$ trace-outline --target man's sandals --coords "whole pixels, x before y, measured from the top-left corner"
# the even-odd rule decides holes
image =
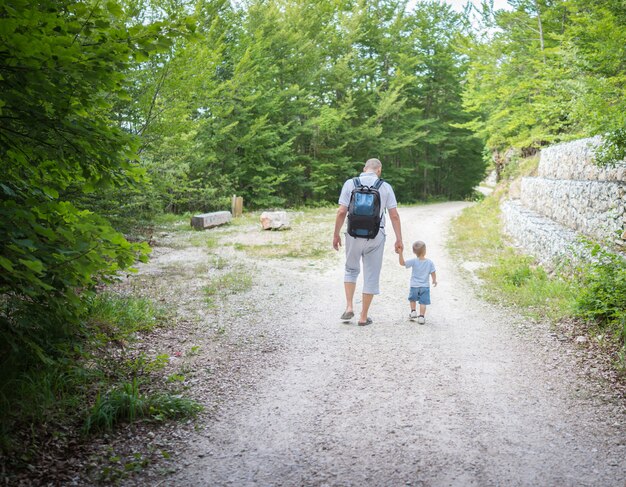
[[[353,318],[354,316],[354,312],[352,311],[343,311],[345,312],[341,315],[340,319],[344,321],[347,321]]]

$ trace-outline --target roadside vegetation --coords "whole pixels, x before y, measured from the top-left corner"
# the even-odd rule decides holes
[[[188,367],[188,360],[199,353],[200,343],[191,343],[186,349],[174,350],[158,338],[193,327],[179,327],[181,323],[192,323],[193,317],[180,315],[176,301],[172,301],[162,289],[163,279],[167,275],[164,287],[168,289],[199,275],[205,280],[203,309],[213,314],[235,295],[247,291],[253,284],[253,273],[232,262],[220,252],[236,229],[253,225],[258,233],[258,214],[248,214],[216,232],[196,231],[189,227],[189,215],[163,215],[149,223],[143,222],[135,229],[145,238],[150,238],[156,246],[164,245],[156,239],[167,239],[166,245],[174,249],[196,247],[206,252],[206,264],[189,268],[172,263],[161,266],[162,274],[144,276],[122,275],[105,285],[101,285],[83,298],[83,310],[68,333],[41,327],[29,347],[11,350],[9,340],[2,341],[4,347],[0,386],[0,458],[4,467],[2,475],[10,475],[28,471],[72,445],[87,445],[115,433],[123,425],[123,431],[136,431],[143,425],[158,426],[172,420],[190,420],[203,411],[203,407],[189,396],[189,379],[194,373]],[[104,482],[117,482],[144,468],[156,458],[168,458],[171,453],[165,446],[160,451],[136,453],[137,458],[114,451],[104,455],[98,454],[89,459],[90,478]],[[215,332],[217,341],[227,331],[221,324]],[[49,344],[48,349],[41,349],[40,342]]]
[[[27,467],[45,453],[45,445],[52,440],[60,444],[88,441],[91,435],[109,432],[121,423],[141,420],[158,422],[172,418],[187,418],[195,416],[201,409],[197,403],[184,397],[181,388],[162,380],[162,371],[170,360],[167,354],[148,355],[133,346],[139,341],[147,338],[156,327],[169,327],[174,317],[150,298],[121,295],[107,290],[89,299],[80,325],[76,326],[73,334],[60,340],[53,330],[41,329],[39,339],[54,343],[55,347],[43,357],[35,345],[32,349],[21,349],[19,354],[9,351],[5,358],[0,393],[0,415],[3,419],[0,432],[0,444],[3,456],[19,465],[5,463],[6,467]]]
[[[608,358],[622,380],[626,380],[626,261],[623,254],[607,252],[597,243],[588,243],[591,258],[586,262],[565,262],[553,269],[547,269],[533,258],[524,254],[524,249],[516,247],[502,232],[499,207],[501,200],[507,196],[518,177],[532,174],[538,162],[536,158],[512,159],[505,169],[502,181],[492,194],[477,204],[468,208],[458,217],[453,225],[453,237],[450,241],[451,248],[465,261],[472,263],[480,283],[481,297],[488,301],[515,307],[528,317],[535,320],[548,319],[556,326],[566,324],[571,333],[584,336],[588,342],[593,344],[598,352]]]

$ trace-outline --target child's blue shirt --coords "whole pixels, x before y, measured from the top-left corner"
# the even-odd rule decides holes
[[[430,287],[430,275],[432,272],[436,272],[434,264],[430,259],[425,259],[421,260],[417,258],[405,260],[405,268],[412,268],[412,272],[410,284],[410,287]]]

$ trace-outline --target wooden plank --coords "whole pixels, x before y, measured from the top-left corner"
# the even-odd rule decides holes
[[[233,217],[238,218],[236,217],[241,217],[243,212],[243,197],[239,196],[233,195],[231,205],[231,212]]]
[[[233,213],[234,218],[235,217],[241,217],[243,213],[243,197],[240,196],[235,198],[235,205]]]

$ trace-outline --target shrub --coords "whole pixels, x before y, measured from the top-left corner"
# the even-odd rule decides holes
[[[599,245],[594,245],[591,250],[593,261],[584,268],[581,274],[584,284],[576,302],[578,315],[585,318],[594,320],[602,327],[612,329],[616,336],[621,342],[622,346],[626,348],[626,260],[620,255],[603,250]]]
[[[163,354],[151,359],[142,354],[128,355],[125,348],[142,333],[146,333],[165,321],[167,317],[163,308],[143,297],[123,296],[109,292],[104,292],[85,300],[86,310],[81,322],[73,324],[70,330],[41,325],[37,334],[24,334],[15,347],[3,340],[0,344],[12,353],[2,355],[0,365],[0,452],[5,454],[18,449],[22,457],[24,450],[39,452],[47,434],[59,425],[71,425],[87,417],[84,427],[85,431],[108,430],[121,421],[132,421],[143,416],[156,419],[184,417],[194,414],[199,406],[194,402],[163,390],[153,397],[138,393],[140,385],[149,386],[154,372],[164,368],[168,356]],[[26,433],[28,441],[17,441]],[[30,349],[18,346],[30,342]],[[36,355],[45,342],[46,348],[39,351],[41,358]],[[0,340],[7,337],[0,332]],[[39,319],[46,320],[43,313]]]

